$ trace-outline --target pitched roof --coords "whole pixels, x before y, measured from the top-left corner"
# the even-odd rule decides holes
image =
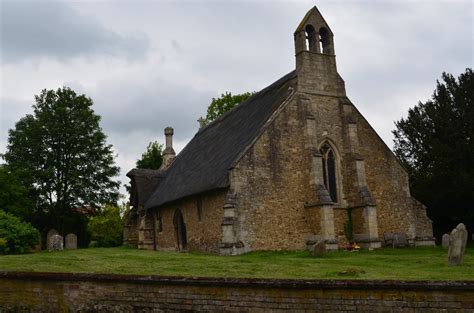
[[[147,201],[154,191],[158,186],[165,176],[165,172],[163,170],[143,169],[139,169],[135,168],[131,170],[126,174],[131,180],[132,190],[130,200],[132,206],[137,207],[143,207]]]
[[[166,176],[145,204],[145,209],[154,207],[188,196],[215,189],[229,187],[228,171],[236,160],[246,148],[259,134],[261,130],[272,114],[288,96],[290,86],[295,83],[296,72],[293,71],[254,95],[199,131],[181,152],[166,172]]]

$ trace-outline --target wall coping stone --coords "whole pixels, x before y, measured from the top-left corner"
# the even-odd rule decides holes
[[[474,290],[474,281],[418,281],[396,280],[315,280],[281,279],[262,279],[240,278],[192,277],[163,276],[149,275],[131,275],[109,274],[85,273],[30,272],[0,271],[0,279],[31,280],[56,281],[91,281],[108,283],[112,282],[119,283],[148,283],[168,285],[186,285],[203,286],[226,287],[244,287],[267,288],[298,289],[362,289],[419,290],[458,290],[463,291]]]

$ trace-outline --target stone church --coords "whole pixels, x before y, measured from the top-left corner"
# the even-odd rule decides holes
[[[430,245],[434,243],[431,220],[427,217],[425,207],[410,195],[407,172],[394,155],[346,95],[344,81],[337,71],[333,33],[317,8],[313,7],[305,16],[294,33],[296,69],[271,84],[208,125],[201,128],[183,150],[176,156],[172,146],[173,128],[165,128],[166,145],[162,167],[158,170],[132,169],[127,175],[131,180],[131,209],[126,218],[123,242],[143,249],[166,250],[200,250],[229,255],[255,250],[299,250],[316,241],[324,241],[327,249],[336,249],[351,238],[364,248],[380,248],[385,234],[391,232],[404,233],[410,241],[419,245]]]

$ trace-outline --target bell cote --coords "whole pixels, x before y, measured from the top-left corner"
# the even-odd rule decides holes
[[[298,90],[304,92],[323,94],[338,96],[345,96],[344,82],[337,72],[335,55],[334,40],[334,36],[329,26],[317,8],[315,7],[309,10],[300,23],[294,33],[296,64],[296,70],[298,77]]]
[[[294,34],[295,38],[295,50],[296,54],[303,51],[331,55],[335,54],[333,37],[333,33],[317,8],[313,7],[305,16],[297,28]]]

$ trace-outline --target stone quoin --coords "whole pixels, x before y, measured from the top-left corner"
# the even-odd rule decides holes
[[[126,175],[131,179],[131,209],[127,216],[124,231],[124,243],[144,249],[167,250],[181,250],[194,249],[232,255],[254,250],[298,250],[323,240],[326,250],[334,250],[352,238],[363,248],[379,248],[386,232],[405,234],[406,240],[417,245],[434,245],[431,220],[427,217],[425,207],[410,195],[407,172],[394,155],[346,95],[345,82],[337,72],[334,36],[330,28],[317,8],[313,7],[305,16],[294,33],[296,69],[287,74],[208,125],[201,127],[184,149],[176,156],[172,146],[173,128],[165,128],[166,142],[163,165],[159,170],[133,169]]]

